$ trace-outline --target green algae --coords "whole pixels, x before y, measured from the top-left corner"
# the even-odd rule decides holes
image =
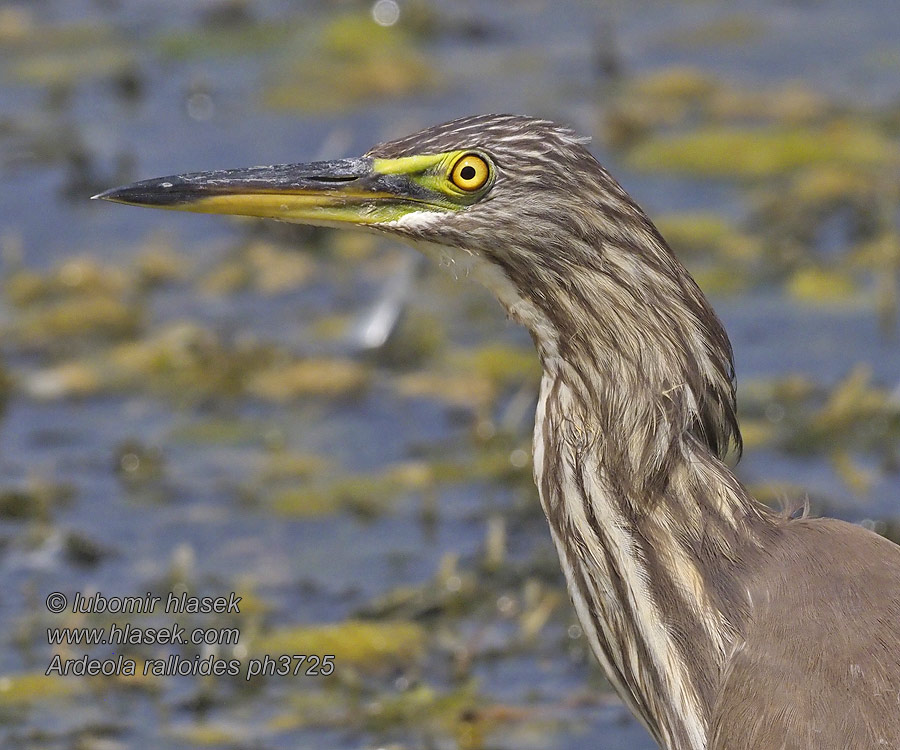
[[[264,445],[273,428],[269,422],[245,418],[220,416],[213,418],[200,418],[192,419],[173,428],[167,438],[173,442],[212,445]]]
[[[538,359],[531,347],[514,347],[506,344],[492,343],[464,352],[455,352],[450,355],[448,365],[454,372],[467,373],[476,378],[485,380],[497,387],[508,387],[520,385],[527,382],[536,386],[540,378],[540,367]]]
[[[779,127],[773,128],[701,127],[689,133],[662,135],[638,144],[627,156],[628,165],[640,170],[671,172],[688,176],[752,178],[770,178],[816,164],[833,164],[874,169],[897,162],[898,150],[896,142],[869,125],[844,120],[817,129]]]
[[[278,361],[249,377],[247,384],[247,393],[252,396],[276,402],[284,402],[306,396],[322,396],[333,397],[341,395],[358,395],[367,388],[371,377],[369,369],[362,363],[350,360],[318,358]]]
[[[452,406],[480,411],[488,408],[492,403],[496,395],[495,384],[485,377],[473,377],[472,373],[465,374],[449,373],[425,370],[408,373],[394,379],[393,385],[399,395],[408,398],[425,398],[439,401]]]
[[[765,432],[765,444],[795,455],[824,454],[837,474],[851,491],[864,494],[874,481],[872,466],[879,463],[885,472],[897,465],[900,454],[900,411],[889,389],[873,383],[871,371],[866,365],[859,365],[834,387],[828,388],[801,376],[786,377],[766,382],[751,381],[741,389],[741,424],[748,423],[752,439],[754,424],[760,423]]]
[[[270,731],[280,733],[305,727],[315,727],[346,726],[355,716],[354,703],[345,691],[322,689],[312,690],[292,691],[284,702],[285,710],[268,719],[265,726]]]
[[[218,296],[249,290],[269,296],[293,290],[308,282],[315,272],[315,263],[306,255],[273,243],[257,239],[239,247],[225,259],[208,270],[197,282],[198,287],[203,293]]]
[[[435,479],[442,482],[471,481],[496,482],[503,485],[533,487],[531,464],[531,446],[526,435],[516,438],[506,434],[499,433],[493,437],[480,443],[475,453],[456,458],[448,457],[445,452],[433,458],[431,466]]]
[[[718,17],[693,27],[670,32],[665,35],[665,43],[679,47],[694,49],[698,47],[726,47],[730,49],[739,45],[757,41],[767,33],[769,24],[756,15],[737,13]]]
[[[900,409],[887,389],[873,384],[871,369],[862,363],[856,367],[828,394],[824,404],[811,415],[807,427],[791,445],[807,449],[855,445],[888,453],[896,451],[897,441],[900,436]]]
[[[733,262],[741,263],[745,266],[759,260],[763,254],[762,246],[758,239],[737,229],[732,223],[720,215],[708,212],[696,212],[692,213],[666,214],[657,217],[654,222],[662,235],[676,254],[683,257],[702,256],[712,257],[716,261],[729,263],[728,270],[734,272]]]
[[[457,732],[462,718],[472,714],[484,699],[478,693],[474,684],[469,683],[453,690],[443,691],[427,684],[419,684],[401,693],[384,695],[367,706],[363,718],[364,725],[372,731],[383,732],[399,726],[425,726],[442,733],[453,734]]]
[[[143,311],[140,306],[111,296],[93,295],[75,299],[69,299],[48,304],[22,314],[8,333],[21,346],[27,348],[39,348],[58,343],[70,343],[73,338],[120,339],[132,337],[139,331],[143,323]]]
[[[75,494],[74,487],[36,478],[23,485],[0,488],[0,519],[15,521],[35,520],[48,521],[52,519],[55,510],[68,504]]]
[[[186,257],[177,253],[169,239],[161,235],[152,235],[141,247],[134,261],[134,270],[135,278],[133,282],[134,288],[144,291],[166,286],[177,282],[186,280],[190,271],[190,263]]]
[[[701,128],[762,126],[821,127],[831,118],[841,114],[841,108],[819,93],[797,82],[788,82],[765,89],[747,89],[717,78],[698,68],[676,65],[656,69],[628,79],[619,86],[607,106],[605,116],[605,138],[615,148],[627,148],[646,140],[675,132],[685,136]]]
[[[334,655],[335,672],[349,668],[377,670],[415,663],[423,656],[426,643],[426,635],[422,626],[409,622],[372,622],[348,620],[338,623],[330,624],[295,626],[274,630],[254,640],[250,647],[253,654],[273,654]]]
[[[285,450],[277,450],[266,455],[261,469],[259,478],[261,482],[270,482],[287,480],[306,479],[322,474],[331,465],[331,461],[322,456],[302,453],[297,453]]]
[[[344,14],[325,22],[318,28],[300,36],[286,53],[263,93],[263,103],[274,110],[298,110],[306,112],[343,112],[373,98],[380,100],[407,96],[417,92],[434,90],[438,80],[426,57],[416,49],[412,38],[399,28],[386,28],[375,23],[368,14]]]
[[[251,55],[270,51],[287,43],[298,32],[298,24],[280,20],[238,24],[234,26],[216,26],[208,25],[184,31],[178,30],[157,37],[154,42],[155,48],[163,58],[179,61],[211,57],[228,57],[242,55]]]
[[[69,299],[94,296],[115,297],[121,296],[129,286],[128,276],[122,268],[102,265],[94,259],[87,257],[66,259],[46,273],[20,268],[4,275],[3,290],[6,299],[17,308],[25,309],[39,304],[64,301]]]
[[[51,87],[70,87],[89,79],[103,77],[134,76],[137,69],[137,62],[133,54],[125,47],[117,46],[102,47],[102,46],[82,50],[48,54],[35,54],[10,66],[10,75],[14,80],[31,85]]]
[[[84,679],[58,676],[48,676],[41,672],[25,672],[7,675],[0,677],[0,707],[21,706],[37,706],[44,703],[74,696],[86,690],[87,684]]]
[[[242,738],[240,728],[229,723],[220,723],[205,722],[196,724],[180,725],[174,727],[167,733],[173,738],[182,743],[200,747],[236,747]]]
[[[214,395],[221,397],[234,396],[243,392],[248,375],[265,366],[272,356],[270,348],[249,342],[226,346],[216,334],[195,324],[186,322],[174,322],[147,338],[122,344],[109,351],[100,369],[107,375],[109,385],[121,387],[138,387],[186,399]]]
[[[384,471],[377,473],[344,476],[333,480],[300,487],[292,487],[274,492],[267,501],[267,506],[276,514],[292,518],[314,518],[346,511],[365,517],[379,516],[402,495],[429,489],[435,482],[430,465],[420,462],[408,462],[389,466]]]
[[[705,100],[720,88],[721,84],[715,77],[695,67],[685,66],[673,66],[658,69],[631,79],[628,83],[628,92],[654,100],[676,100],[684,102],[700,102]]]
[[[859,302],[859,288],[854,277],[850,272],[838,269],[829,269],[818,267],[809,267],[796,270],[788,280],[786,288],[789,295],[797,301],[809,304],[826,305]]]

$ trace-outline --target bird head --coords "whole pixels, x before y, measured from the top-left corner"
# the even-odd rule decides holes
[[[146,180],[107,191],[93,197],[125,204],[191,212],[253,216],[303,224],[362,228],[399,237],[432,255],[459,264],[493,290],[514,317],[530,328],[547,331],[546,318],[553,311],[554,289],[569,286],[579,271],[607,263],[597,242],[598,218],[606,217],[604,233],[619,233],[621,217],[642,218],[643,214],[586,149],[586,140],[547,120],[511,115],[478,115],[438,125],[409,136],[375,146],[362,157],[319,162],[197,172]],[[549,301],[549,313],[537,310],[533,296]]]
[[[523,236],[548,239],[552,251],[555,237],[558,253],[542,253],[545,262],[576,260],[557,256],[568,249],[566,243],[558,243],[561,224],[578,224],[578,214],[593,208],[580,198],[593,186],[595,197],[630,202],[571,130],[540,119],[508,115],[482,115],[455,120],[394,141],[377,145],[362,157],[318,162],[200,172],[150,179],[110,190],[93,197],[125,204],[193,212],[261,217],[296,223],[340,227],[352,226],[393,234],[417,244],[428,243],[495,259],[522,246]],[[588,178],[603,185],[585,185]]]
[[[647,392],[643,403],[675,402],[676,421],[707,439],[717,454],[736,436],[730,345],[721,325],[698,288],[641,209],[595,159],[574,132],[546,120],[510,115],[480,115],[452,121],[375,147],[362,157],[330,161],[192,173],[148,180],[104,192],[94,197],[127,204],[194,212],[254,216],[298,223],[341,227],[354,226],[394,235],[430,253],[468,264],[466,269],[493,290],[511,316],[530,329],[547,371],[565,366],[580,371],[587,399],[601,402],[604,390],[590,381],[602,378],[631,382],[631,393]],[[609,419],[617,420],[629,405],[625,403]]]

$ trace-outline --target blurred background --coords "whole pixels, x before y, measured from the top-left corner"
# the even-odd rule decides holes
[[[734,342],[745,452],[738,474],[762,500],[776,505],[802,502],[900,539],[900,345],[898,341],[900,94],[900,14],[892,0],[497,1],[395,0],[25,0],[0,3],[0,327],[0,577],[0,739],[6,748],[517,748],[653,748],[596,668],[573,615],[531,480],[530,441],[539,371],[528,335],[508,322],[489,293],[372,236],[91,203],[90,195],[123,182],[187,171],[341,157],[451,117],[493,111],[550,116],[593,136],[593,151],[648,212],[713,301]],[[48,614],[43,600],[56,590],[118,596],[171,591],[243,597],[239,616],[179,616],[179,625],[241,628],[240,644],[198,649],[132,645],[124,652],[138,661],[170,653],[247,659],[266,654],[335,653],[336,672],[329,678],[90,678],[43,676],[51,656],[111,655],[114,648],[48,647],[46,627],[104,625],[123,617]],[[171,624],[165,614],[128,618],[138,627]]]

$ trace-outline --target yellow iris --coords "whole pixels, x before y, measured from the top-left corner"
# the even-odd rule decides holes
[[[469,192],[477,190],[484,186],[490,176],[490,168],[486,161],[479,155],[470,153],[465,155],[456,162],[450,174],[451,180],[457,188]]]

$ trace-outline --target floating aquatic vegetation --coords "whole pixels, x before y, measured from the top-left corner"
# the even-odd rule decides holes
[[[11,328],[7,330],[7,336],[23,349],[38,349],[54,345],[71,345],[74,339],[113,340],[131,337],[139,331],[144,319],[143,310],[139,304],[127,302],[115,297],[102,295],[92,295],[81,298],[63,300],[28,310],[16,318]]]
[[[667,31],[664,38],[664,44],[693,49],[699,47],[718,47],[723,46],[732,47],[758,40],[766,34],[770,25],[758,15],[736,13],[731,15],[719,16],[693,27]]]
[[[115,470],[120,479],[126,486],[135,488],[158,484],[163,478],[165,474],[165,464],[162,452],[159,448],[147,446],[134,439],[123,441],[117,448],[114,462]]]
[[[316,264],[309,256],[278,244],[256,239],[241,247],[222,262],[211,268],[197,284],[204,293],[220,295],[249,289],[267,295],[274,295],[295,289],[308,281],[315,271]]]
[[[233,417],[222,416],[210,418],[195,418],[174,428],[168,437],[174,442],[214,445],[265,445],[276,428],[267,422],[235,416]]]
[[[861,267],[873,273],[875,284],[875,305],[882,330],[890,336],[896,331],[900,306],[900,235],[895,228],[887,228],[879,234],[855,248],[851,259],[854,266]]]
[[[900,401],[891,392],[872,383],[871,369],[866,365],[858,365],[828,394],[824,404],[811,415],[807,429],[790,443],[791,447],[806,450],[831,446],[856,446],[881,453],[886,457],[894,456],[900,448]]]
[[[499,432],[489,438],[478,442],[476,451],[457,457],[448,456],[445,448],[431,459],[431,468],[437,480],[443,482],[468,481],[485,482],[496,482],[502,485],[524,488],[530,492],[534,489],[532,476],[530,436],[526,434],[517,436]]]
[[[332,463],[328,459],[322,456],[291,452],[284,450],[277,450],[265,455],[260,473],[259,480],[264,483],[286,480],[308,479],[313,476],[322,474]]]
[[[92,364],[80,361],[70,361],[59,365],[23,374],[19,379],[19,386],[26,395],[39,400],[50,400],[85,397],[97,393],[108,386],[99,368]]]
[[[900,161],[900,149],[889,119],[875,109],[864,109],[836,102],[795,82],[756,91],[728,84],[694,68],[663,68],[624,82],[607,107],[607,134],[613,146],[621,148],[625,159],[637,169],[738,181],[748,190],[750,211],[738,225],[713,215],[662,216],[656,222],[677,253],[686,258],[697,281],[712,293],[732,293],[750,285],[782,283],[787,294],[800,303],[822,305],[859,305],[867,301],[863,291],[873,285],[876,293],[870,297],[885,331],[893,330],[898,307],[898,264],[882,239],[897,234],[890,207],[900,199],[893,175]],[[847,249],[837,259],[827,246],[842,243]],[[871,279],[859,273],[859,267],[871,272]],[[691,263],[691,255],[699,255],[700,263]]]
[[[315,395],[333,397],[341,395],[359,395],[368,385],[371,375],[369,369],[362,363],[351,360],[340,359],[311,358],[302,360],[285,360],[272,362],[269,366],[251,376],[247,382],[247,393],[256,397],[274,401],[288,401],[302,397]]]
[[[748,483],[747,489],[755,498],[776,510],[795,516],[804,512],[810,502],[810,494],[809,487],[788,482],[769,482],[754,482]],[[817,496],[815,499],[817,506],[821,505],[823,498]]]
[[[246,250],[247,259],[254,271],[254,288],[264,294],[277,294],[294,289],[307,282],[312,275],[315,265],[309,257],[293,249],[289,249],[269,243],[254,241]]]
[[[249,287],[252,279],[252,270],[244,263],[237,259],[228,259],[218,264],[207,273],[198,283],[198,289],[206,295],[222,296],[245,290]]]
[[[616,148],[628,147],[645,138],[657,130],[681,124],[697,114],[698,109],[719,85],[713,78],[695,68],[675,67],[660,70],[631,80],[611,100],[605,112],[604,133],[607,143]]]
[[[655,70],[625,81],[606,105],[605,118],[605,135],[611,146],[628,147],[660,131],[718,125],[815,125],[840,112],[840,108],[820,94],[794,81],[767,89],[750,89],[731,84],[694,67],[672,66]]]
[[[273,732],[280,733],[303,727],[318,726],[331,726],[344,727],[351,721],[354,714],[355,702],[345,691],[332,690],[331,689],[293,691],[285,702],[285,711],[274,716],[266,722],[266,728]]]
[[[273,492],[266,504],[274,513],[293,518],[313,518],[348,511],[364,517],[378,516],[405,494],[430,489],[435,481],[430,465],[420,462],[406,462],[389,466],[383,472],[358,475],[347,475],[331,481],[322,481],[299,487],[294,486]]]
[[[251,654],[304,654],[333,655],[336,669],[358,668],[368,670],[382,670],[386,668],[412,664],[422,658],[426,642],[425,630],[420,626],[410,622],[369,622],[350,620],[332,624],[295,626],[274,630],[254,640],[250,645]]]
[[[2,361],[0,361],[0,417],[2,415],[8,400],[12,394],[16,384],[13,375]]]
[[[839,449],[831,452],[829,457],[830,463],[835,472],[847,488],[857,496],[863,496],[867,494],[879,478],[878,472],[864,466],[862,462],[845,450]]]
[[[839,269],[827,269],[819,267],[800,268],[792,274],[787,283],[787,290],[790,296],[800,302],[823,305],[832,305],[837,303],[846,304],[851,303],[860,304],[860,289],[854,277],[850,272]]]
[[[693,176],[749,178],[770,178],[815,164],[834,164],[857,168],[882,169],[889,164],[896,164],[900,153],[896,142],[869,124],[846,120],[833,122],[817,129],[780,127],[772,128],[703,127],[689,133],[665,135],[651,138],[635,146],[628,154],[628,163],[636,169],[671,172]]]
[[[478,379],[484,379],[501,388],[513,387],[528,383],[534,384],[536,392],[541,372],[539,362],[531,347],[516,347],[505,344],[493,343],[470,350],[453,352],[448,357],[448,365],[453,371],[462,373]]]
[[[116,44],[111,46],[94,46],[76,51],[72,50],[64,53],[34,54],[10,66],[11,76],[16,80],[25,84],[53,87],[70,87],[92,78],[120,78],[127,77],[137,79],[138,63],[132,52],[125,47]]]
[[[704,114],[713,121],[773,122],[789,125],[812,125],[839,111],[837,106],[821,93],[812,90],[797,81],[762,90],[750,90],[721,85],[703,102]]]
[[[137,77],[137,60],[133,50],[117,33],[114,27],[103,22],[87,24],[74,23],[54,25],[40,23],[25,7],[3,9],[0,18],[0,39],[5,59],[5,77],[17,82],[65,90],[91,78],[103,77],[120,79]]]
[[[4,51],[21,54],[33,51],[58,52],[88,48],[93,44],[106,43],[116,38],[115,28],[99,19],[95,19],[90,23],[73,23],[56,25],[42,24],[27,5],[4,6],[0,11],[0,41],[4,46]]]
[[[390,368],[408,369],[422,367],[431,359],[441,354],[446,344],[446,332],[443,320],[439,317],[419,310],[407,315],[401,309],[399,321],[389,334],[386,342],[377,351],[377,362]]]
[[[427,684],[420,684],[398,693],[384,695],[364,706],[361,719],[367,729],[377,732],[393,731],[398,727],[424,727],[445,734],[454,734],[458,732],[460,723],[464,718],[473,714],[477,707],[483,706],[484,697],[480,696],[472,683],[467,683],[460,687],[446,692]]]
[[[409,398],[423,398],[434,399],[456,407],[470,409],[477,412],[489,408],[497,392],[493,383],[485,377],[474,377],[470,374],[463,375],[422,370],[405,374],[395,379],[393,383],[399,395]]]
[[[234,747],[236,742],[240,742],[243,735],[247,735],[247,727],[223,722],[212,722],[206,721],[201,723],[187,724],[180,724],[172,727],[167,733],[170,737],[178,742],[200,747]]]
[[[258,54],[262,52],[270,53],[280,47],[297,34],[298,24],[289,19],[275,21],[262,21],[229,25],[205,25],[187,30],[173,30],[156,38],[154,45],[162,57],[180,61],[194,58],[213,57],[228,57],[242,55]]]
[[[133,385],[144,383],[149,390],[159,390],[175,395],[193,396],[212,395],[227,397],[241,393],[245,387],[248,376],[267,364],[272,356],[270,348],[251,341],[240,341],[227,346],[218,335],[195,324],[175,322],[146,339],[120,345],[108,353],[109,372],[112,376]]]
[[[190,265],[184,254],[179,254],[175,249],[172,241],[164,235],[153,234],[143,245],[134,260],[134,272],[136,277],[133,283],[140,290],[152,289],[186,279],[189,273]]]
[[[7,6],[0,9],[0,41],[7,46],[25,40],[34,33],[35,25],[35,20],[32,13],[27,8],[18,6]]]
[[[70,530],[65,535],[63,542],[63,552],[66,560],[76,565],[87,567],[96,565],[111,554],[111,550],[87,536]]]
[[[777,435],[777,430],[770,420],[763,418],[742,417],[740,420],[740,427],[743,443],[744,452],[765,446],[773,442]]]
[[[655,70],[637,77],[628,82],[628,91],[640,96],[655,99],[675,100],[687,103],[704,101],[723,86],[715,77],[695,67],[683,66],[672,66]]]
[[[102,265],[94,259],[89,257],[65,259],[56,267],[45,273],[24,269],[20,269],[4,274],[3,290],[7,300],[13,305],[19,308],[27,308],[36,304],[63,301],[73,297],[101,295],[107,297],[114,297],[122,295],[128,287],[129,282],[127,274],[122,268]]]
[[[368,13],[343,15],[308,30],[294,39],[263,92],[263,101],[268,107],[278,110],[288,109],[309,112],[333,112],[347,110],[367,100],[407,96],[420,91],[433,91],[438,79],[424,55],[417,51],[413,39],[398,27],[383,27],[374,22]]]
[[[244,393],[249,378],[272,360],[272,348],[251,342],[236,343],[227,347],[216,334],[193,323],[173,322],[147,338],[124,342],[95,354],[28,373],[20,383],[26,393],[37,398],[61,398],[129,388],[168,396],[185,401],[211,396],[226,398]]]
[[[409,621],[437,621],[446,623],[449,619],[468,615],[484,604],[484,581],[473,570],[460,570],[458,555],[449,552],[441,560],[434,577],[420,584],[395,586],[386,593],[376,596],[357,609],[355,615],[367,619],[387,619]]]
[[[29,706],[70,697],[82,692],[87,688],[87,683],[82,680],[58,676],[48,676],[41,672],[11,674],[0,677],[0,707],[21,706]]]
[[[868,203],[876,186],[870,176],[861,171],[841,165],[814,165],[798,172],[794,177],[789,189],[792,198],[812,206],[829,206],[847,204]]]
[[[728,262],[730,268],[734,269],[734,263],[741,263],[745,266],[761,259],[763,251],[758,239],[735,228],[731,222],[719,214],[696,212],[698,213],[665,214],[655,218],[654,223],[679,257],[706,256],[714,260]]]
[[[16,521],[27,520],[38,520],[47,521],[51,519],[55,510],[65,505],[71,500],[75,493],[74,489],[69,485],[35,479],[22,486],[8,487],[0,489],[0,519]]]
[[[900,402],[894,393],[871,382],[871,371],[866,365],[860,365],[850,372],[846,378],[830,390],[804,378],[795,376],[764,383],[752,382],[742,389],[742,427],[749,417],[751,438],[755,424],[760,423],[765,432],[765,444],[799,455],[826,454],[834,470],[851,491],[864,494],[877,478],[874,467],[880,465],[883,473],[895,472],[900,464]]]

